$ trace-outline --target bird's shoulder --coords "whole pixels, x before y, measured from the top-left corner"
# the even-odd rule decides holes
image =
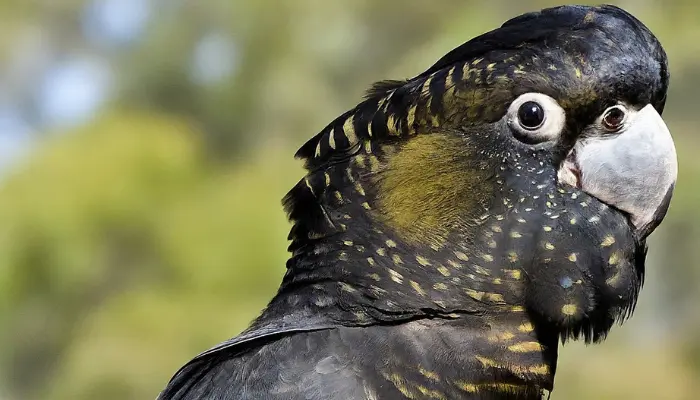
[[[214,352],[189,364],[179,374],[160,398],[181,400],[218,399],[380,399],[384,398],[539,399],[539,388],[525,388],[521,391],[493,391],[491,384],[479,382],[492,382],[495,378],[492,372],[486,371],[475,356],[484,351],[482,339],[476,332],[482,331],[482,327],[473,325],[472,321],[454,321],[422,319],[400,324],[359,327],[341,326],[313,331],[295,332],[249,344],[242,350],[234,346]],[[515,382],[517,378],[505,370],[498,372],[504,379]]]
[[[328,329],[284,334],[239,345],[229,346],[192,361],[178,373],[160,398],[177,400],[212,399],[305,399],[372,398],[372,390],[358,360],[366,362],[369,352],[363,352],[360,337],[350,328],[337,327]]]

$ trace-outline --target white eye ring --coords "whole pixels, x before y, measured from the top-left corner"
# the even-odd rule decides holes
[[[535,144],[543,142],[556,140],[560,136],[565,125],[565,112],[561,106],[550,96],[540,93],[527,93],[520,96],[512,102],[508,110],[507,115],[508,124],[512,131],[515,138],[522,142],[529,144]]]

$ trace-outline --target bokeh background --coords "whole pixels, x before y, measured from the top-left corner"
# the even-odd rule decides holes
[[[377,80],[415,76],[452,48],[520,13],[550,5],[555,1],[381,0],[0,0],[0,399],[152,399],[182,364],[199,352],[240,332],[271,298],[283,274],[289,227],[279,201],[303,174],[300,164],[291,157],[297,148],[333,118],[356,104],[367,86]],[[700,2],[634,0],[614,2],[633,12],[657,34],[669,53],[672,79],[665,117],[679,147],[680,175],[675,198],[665,224],[652,236],[646,286],[633,319],[613,332],[604,345],[567,344],[562,350],[553,399],[697,399],[700,392],[700,171],[700,116]]]

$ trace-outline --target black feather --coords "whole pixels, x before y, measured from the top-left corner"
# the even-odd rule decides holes
[[[384,80],[372,84],[370,88],[366,91],[365,96],[366,99],[377,97],[381,97],[385,96],[390,92],[395,90],[403,86],[410,81],[406,80]]]

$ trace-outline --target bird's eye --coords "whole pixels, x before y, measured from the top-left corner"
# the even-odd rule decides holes
[[[626,118],[627,113],[623,106],[618,105],[609,108],[603,113],[602,122],[603,127],[609,132],[618,132],[624,125]]]
[[[534,130],[542,126],[545,120],[545,113],[543,108],[536,102],[532,101],[528,101],[521,105],[518,111],[518,117],[520,125],[525,129],[530,130]]]
[[[506,115],[507,121],[514,138],[521,142],[532,145],[548,141],[552,141],[557,139],[564,128],[565,122],[565,112],[555,99],[547,95],[540,93],[531,92],[521,95],[512,102]]]

